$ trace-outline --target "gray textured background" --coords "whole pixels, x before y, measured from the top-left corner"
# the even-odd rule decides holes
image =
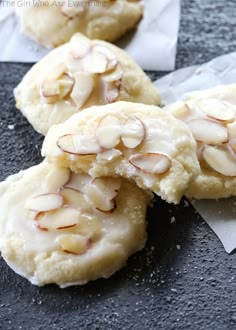
[[[128,265],[109,280],[100,280],[83,287],[77,287],[61,290],[54,286],[40,288],[32,286],[24,279],[14,274],[6,265],[4,261],[0,259],[0,329],[133,329],[189,329],[206,329],[227,330],[236,329],[236,285],[235,278],[236,272],[235,255],[228,256],[215,236],[191,207],[185,207],[185,201],[178,207],[169,205],[157,199],[154,209],[149,211],[149,238],[146,249],[130,259]],[[236,0],[182,0],[182,15],[178,47],[176,67],[180,68],[188,65],[199,64],[231,51],[236,51]],[[0,63],[0,77],[1,81],[0,96],[0,132],[1,138],[0,153],[1,157],[0,178],[2,181],[6,176],[40,162],[40,148],[42,139],[14,107],[12,90],[30,66],[29,64]],[[152,78],[160,76],[160,73],[151,73]],[[169,224],[172,216],[177,220],[173,224]],[[16,125],[13,131],[7,127],[12,124]]]

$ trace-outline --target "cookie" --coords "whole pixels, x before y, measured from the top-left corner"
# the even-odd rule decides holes
[[[109,277],[123,266],[130,255],[143,248],[146,240],[146,207],[151,197],[125,179],[103,178],[92,179],[89,175],[72,173],[68,168],[62,168],[45,162],[10,177],[0,184],[0,207],[1,211],[0,226],[0,249],[3,257],[10,267],[17,273],[23,276],[36,285],[55,283],[63,287],[77,284],[81,285],[96,279]]]
[[[185,125],[157,107],[127,102],[118,102],[108,105],[89,108],[73,116],[63,124],[53,126],[48,132],[43,145],[42,153],[51,162],[70,167],[72,171],[78,172],[82,171],[88,173],[93,177],[98,177],[106,175],[117,177],[122,176],[135,182],[141,188],[151,190],[168,202],[178,203],[187,188],[192,177],[198,173],[199,167],[196,154],[196,144],[189,129]]]
[[[104,40],[112,42],[119,38],[130,30],[136,27],[142,17],[143,11],[142,1],[116,0],[106,0],[100,1],[82,0],[57,2],[53,0],[38,4],[32,3],[25,6],[20,5],[16,5],[15,11],[20,23],[22,33],[31,39],[46,47],[56,47],[69,41],[73,34],[80,32],[90,38]]]
[[[76,34],[69,43],[58,48],[52,51],[29,71],[15,90],[16,105],[22,112],[37,131],[45,135],[48,130],[53,124],[57,124],[63,122],[73,114],[80,111],[89,106],[106,104],[121,100],[158,105],[160,101],[158,90],[152,84],[150,80],[137,64],[123,51],[117,47],[105,42],[96,40],[90,40],[80,34]]]
[[[227,86],[220,86],[208,90],[191,93],[183,102],[178,102],[174,104],[167,106],[166,110],[186,124],[192,132],[193,136],[197,142],[197,153],[201,168],[201,173],[191,182],[186,196],[201,199],[212,199],[225,198],[236,195],[236,85],[229,85]]]

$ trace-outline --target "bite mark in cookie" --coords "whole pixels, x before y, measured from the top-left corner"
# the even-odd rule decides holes
[[[74,171],[84,171],[95,177],[109,175],[114,177],[121,176],[133,180],[142,188],[151,190],[170,202],[178,202],[192,177],[198,172],[199,166],[196,155],[196,145],[189,129],[184,125],[158,108],[144,105],[125,102],[118,102],[107,106],[90,108],[76,115],[63,124],[52,128],[45,139],[42,152],[51,161],[66,165]]]

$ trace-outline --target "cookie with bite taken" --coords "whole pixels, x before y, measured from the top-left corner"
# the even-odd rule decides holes
[[[135,103],[125,102],[117,102],[108,105],[89,108],[73,116],[62,124],[53,126],[49,131],[44,141],[42,153],[49,161],[68,167],[75,172],[86,172],[94,178],[104,176],[123,177],[136,183],[140,188],[152,191],[168,202],[178,203],[188,188],[190,182],[198,173],[199,167],[196,150],[196,143],[188,127],[180,121],[158,107]]]

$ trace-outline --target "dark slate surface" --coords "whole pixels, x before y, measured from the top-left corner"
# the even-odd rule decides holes
[[[218,240],[201,218],[183,201],[179,207],[171,206],[157,199],[154,209],[149,211],[149,237],[146,249],[132,257],[126,267],[108,280],[100,280],[83,287],[74,287],[62,290],[55,286],[40,288],[31,285],[24,279],[14,274],[6,265],[4,261],[0,259],[0,329],[109,329],[212,329],[227,330],[236,329],[236,285],[235,278],[236,272],[235,255],[227,256]],[[181,67],[201,63],[214,57],[236,49],[236,1],[231,0],[183,0],[182,5],[182,17],[177,57],[177,68]],[[1,157],[0,172],[0,180],[4,179],[11,174],[40,162],[40,149],[42,138],[30,126],[14,107],[12,90],[31,65],[0,63],[1,88],[0,93],[0,128],[1,142],[0,153]],[[9,129],[8,125],[15,125],[14,130]],[[153,77],[161,74],[152,74]]]

